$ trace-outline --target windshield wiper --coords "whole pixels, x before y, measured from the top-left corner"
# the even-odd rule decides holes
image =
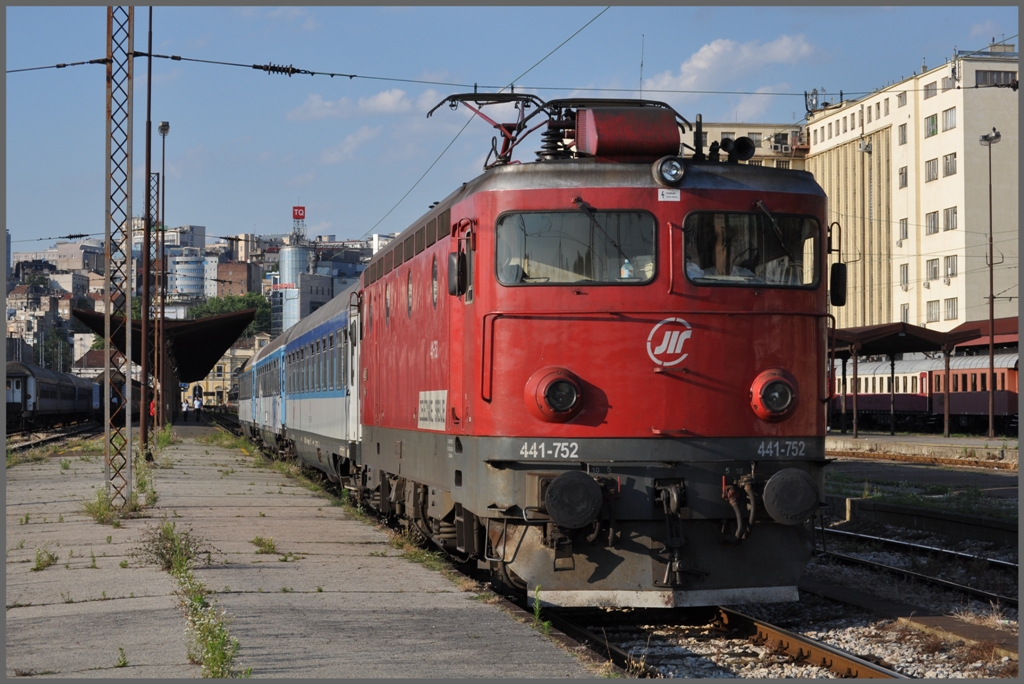
[[[573,202],[605,236],[611,245],[617,250],[619,254],[624,260],[628,260],[628,258],[619,246],[607,233],[597,220],[591,207],[580,197],[574,197]]]
[[[756,200],[755,205],[765,213],[769,220],[780,245],[786,254],[790,261],[795,261],[785,242],[780,228],[773,217],[767,209],[762,200]]]

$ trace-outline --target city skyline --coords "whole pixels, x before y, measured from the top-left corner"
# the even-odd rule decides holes
[[[205,224],[210,235],[288,233],[293,205],[307,206],[307,235],[332,234],[340,240],[401,231],[435,202],[480,173],[495,130],[465,112],[441,108],[428,120],[425,113],[449,95],[475,86],[492,91],[510,84],[545,99],[574,96],[639,97],[667,101],[688,119],[791,124],[805,120],[804,91],[819,89],[819,102],[857,98],[950,58],[954,49],[983,49],[993,38],[1016,43],[1017,7],[777,8],[626,7],[524,8],[163,8],[153,11],[153,54],[182,56],[184,60],[153,59],[152,171],[161,170],[159,122],[170,121],[167,149],[167,225]],[[10,72],[7,77],[7,221],[15,253],[43,247],[38,238],[80,233],[103,235],[104,85],[102,65]],[[7,8],[7,70],[25,69],[102,58],[106,48],[104,7],[20,8]],[[133,215],[143,213],[147,59],[135,59]],[[355,77],[267,74],[251,64],[273,64]],[[149,12],[137,9],[134,50],[145,53]],[[540,140],[528,140],[518,158],[530,162]],[[481,49],[479,36],[487,35],[509,47]]]

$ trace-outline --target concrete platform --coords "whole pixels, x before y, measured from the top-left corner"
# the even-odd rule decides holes
[[[84,514],[83,505],[103,483],[103,454],[58,453],[46,460],[7,468],[6,676],[173,678],[200,677],[200,669],[186,658],[185,619],[173,594],[178,584],[169,574],[152,567],[141,567],[131,556],[148,529],[168,520],[208,542],[211,565],[197,564],[194,575],[213,591],[212,603],[228,612],[231,636],[240,641],[235,669],[253,668],[252,677],[435,678],[591,678],[599,676],[594,662],[569,652],[529,626],[513,619],[501,606],[484,603],[435,572],[401,558],[380,529],[348,518],[343,510],[272,469],[255,466],[251,456],[193,441],[209,428],[190,423],[175,428],[187,441],[169,447],[156,459],[173,466],[153,471],[159,498],[148,519],[123,520],[119,529],[97,523]],[[59,557],[53,565],[34,572],[36,549],[46,548]],[[277,554],[259,554],[250,539],[273,537]],[[121,648],[127,664],[119,667]]]
[[[1019,443],[1017,439],[974,437],[955,437],[945,438],[940,435],[890,435],[886,433],[860,433],[855,440],[851,434],[841,434],[834,430],[826,437],[826,455],[834,457],[844,457],[885,459],[938,464],[973,464],[989,468],[1018,470]]]

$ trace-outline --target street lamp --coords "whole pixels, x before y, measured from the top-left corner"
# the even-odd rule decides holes
[[[160,314],[158,324],[158,354],[162,357],[166,348],[164,319],[165,318],[166,280],[166,265],[165,242],[166,227],[165,212],[165,191],[166,185],[165,162],[165,146],[166,138],[169,132],[169,124],[166,120],[159,124],[158,131],[161,137],[161,173],[160,177],[162,186],[159,193],[161,206],[159,211],[160,219],[160,231],[158,235],[160,259]],[[167,424],[167,419],[165,405],[167,400],[164,391],[164,383],[166,379],[166,369],[161,362],[160,369],[160,382],[161,400],[159,408],[159,418],[161,427]]]
[[[988,148],[989,219],[988,250],[989,284],[989,357],[988,438],[994,438],[994,386],[995,382],[994,365],[994,318],[993,233],[992,188],[991,146],[1000,141],[1001,137],[1000,133],[993,126],[992,133],[980,136],[980,144]]]

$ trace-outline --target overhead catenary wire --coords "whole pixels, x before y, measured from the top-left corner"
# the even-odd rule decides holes
[[[366,239],[405,199],[419,184],[447,152],[474,119],[470,118],[431,164],[410,188],[381,219],[370,228],[360,239]],[[542,63],[558,50],[581,32],[605,12],[609,7],[605,8],[578,30],[543,57],[506,87],[512,87],[515,81],[527,74]],[[502,87],[500,91],[507,89]]]

